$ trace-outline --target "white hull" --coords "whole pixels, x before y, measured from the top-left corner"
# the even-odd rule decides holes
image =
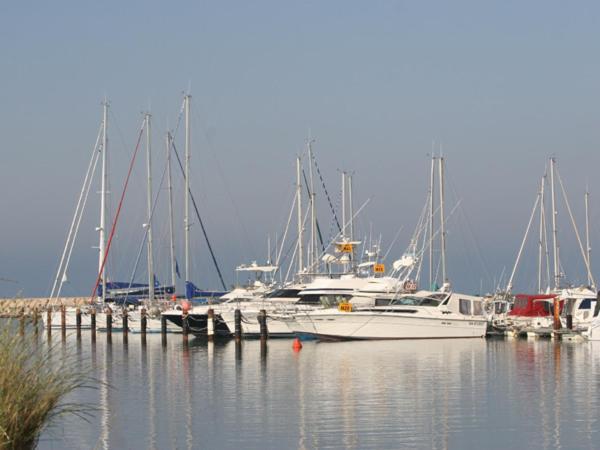
[[[246,337],[260,337],[260,325],[258,321],[259,311],[257,310],[243,310],[241,324],[242,334]],[[279,316],[274,316],[270,315],[267,309],[267,328],[269,337],[289,337],[293,335],[286,322],[280,319]],[[218,312],[231,332],[234,333],[235,329],[235,312],[232,310]]]
[[[128,330],[134,333],[141,332],[140,310],[128,311]],[[76,308],[68,307],[65,312],[65,330],[76,330],[77,326],[76,315]],[[107,330],[107,315],[102,311],[96,311],[96,329],[101,332]],[[147,333],[161,333],[161,320],[158,318],[147,318]],[[112,316],[112,331],[123,331],[123,326],[122,315],[120,311],[113,311]],[[81,308],[81,330],[91,330],[91,315],[86,309]],[[58,310],[51,313],[51,329],[62,329],[61,312]],[[181,328],[167,321],[167,332],[172,333],[181,333]],[[47,313],[43,312],[41,317],[44,328],[48,328],[47,319]]]
[[[480,317],[476,318],[464,318],[454,314],[449,314],[444,318],[435,317],[409,316],[391,312],[360,312],[319,311],[314,313],[304,314],[300,313],[287,323],[290,330],[296,333],[310,335],[323,339],[425,339],[448,338],[466,338],[485,337],[487,322]]]
[[[587,330],[587,332],[583,334],[588,338],[587,339],[591,341],[600,341],[600,323],[598,320],[594,320]]]

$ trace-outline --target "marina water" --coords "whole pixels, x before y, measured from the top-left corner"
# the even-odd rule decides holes
[[[305,342],[301,352],[293,352],[291,340],[270,340],[265,347],[258,341],[208,343],[192,337],[186,345],[180,336],[171,336],[163,348],[160,336],[149,335],[145,347],[137,335],[130,335],[126,345],[121,334],[114,335],[109,345],[104,334],[98,334],[96,344],[91,346],[89,333],[83,332],[79,343],[73,334],[66,337],[65,350],[75,352],[83,367],[91,367],[92,375],[101,382],[97,389],[77,391],[67,400],[97,404],[100,410],[89,423],[74,417],[61,418],[41,436],[40,449],[119,448],[296,449],[331,448],[414,449],[517,448],[540,449],[600,448],[600,389],[600,343],[558,343],[548,340],[499,340],[495,339],[338,342]]]

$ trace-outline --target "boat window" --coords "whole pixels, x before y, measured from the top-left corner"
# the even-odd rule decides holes
[[[294,289],[278,289],[265,296],[268,298],[291,298],[298,297],[298,292],[299,294],[300,290]]]
[[[299,301],[297,302],[298,304],[319,305],[320,303],[320,296],[316,294],[308,294],[310,295],[305,295],[301,296]]]
[[[473,315],[483,315],[482,305],[480,301],[473,301]]]
[[[495,303],[495,308],[494,310],[496,314],[501,314],[505,312],[506,310],[506,303],[502,303],[499,302]]]
[[[375,306],[386,306],[393,302],[392,301],[391,299],[380,298],[375,300]]]
[[[471,301],[469,300],[463,299],[459,299],[459,312],[464,315],[471,315]]]
[[[440,299],[429,297],[402,296],[391,303],[397,305],[425,306],[438,306],[440,303]]]
[[[592,301],[596,299],[587,298],[585,300],[584,298],[580,304],[578,309],[591,309]]]
[[[437,306],[440,304],[440,300],[433,298],[432,298],[427,297],[422,299],[419,305],[422,306]]]
[[[517,298],[514,303],[514,308],[523,309],[527,307],[528,303],[528,302],[527,298]]]

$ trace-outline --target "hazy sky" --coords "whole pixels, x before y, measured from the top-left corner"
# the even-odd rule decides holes
[[[448,236],[449,272],[456,286],[469,291],[486,290],[514,260],[548,155],[556,155],[576,215],[582,226],[583,196],[587,183],[591,192],[592,242],[600,241],[600,182],[595,174],[600,166],[600,3],[591,1],[541,1],[368,2],[340,1],[80,2],[1,2],[0,7],[0,213],[0,278],[18,280],[18,284],[0,281],[0,296],[47,295],[101,119],[101,101],[105,95],[111,100],[111,204],[115,206],[142,117],[140,111],[152,110],[156,184],[164,166],[163,136],[167,126],[175,127],[184,89],[193,94],[193,186],[199,200],[212,241],[229,283],[234,281],[233,268],[239,263],[265,258],[267,234],[281,233],[292,196],[295,160],[309,132],[316,139],[314,149],[332,197],[339,198],[339,169],[354,171],[356,204],[372,198],[358,223],[363,234],[372,226],[388,246],[399,227],[404,227],[393,253],[398,256],[407,244],[425,199],[432,142],[442,143],[449,177],[449,203],[461,199],[461,213],[450,220]],[[144,159],[139,159],[115,247],[114,278],[128,279],[137,252],[144,212]],[[98,223],[98,195],[92,194],[70,272],[68,294],[91,292],[97,263],[95,227]],[[585,279],[565,213],[560,213],[561,253],[570,282]],[[194,228],[194,281],[205,287],[218,287],[196,224]],[[535,287],[536,258],[532,246],[516,284],[523,290]],[[156,231],[158,273],[167,272],[163,213]],[[331,219],[324,215],[322,227],[329,229]]]

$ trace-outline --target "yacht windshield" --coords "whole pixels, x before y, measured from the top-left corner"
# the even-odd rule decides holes
[[[438,306],[441,302],[442,299],[433,297],[434,296],[426,297],[404,296],[394,300],[391,304],[396,305],[424,306]]]
[[[265,296],[268,298],[293,298],[298,297],[298,292],[299,294],[300,290],[294,289],[278,289]]]

